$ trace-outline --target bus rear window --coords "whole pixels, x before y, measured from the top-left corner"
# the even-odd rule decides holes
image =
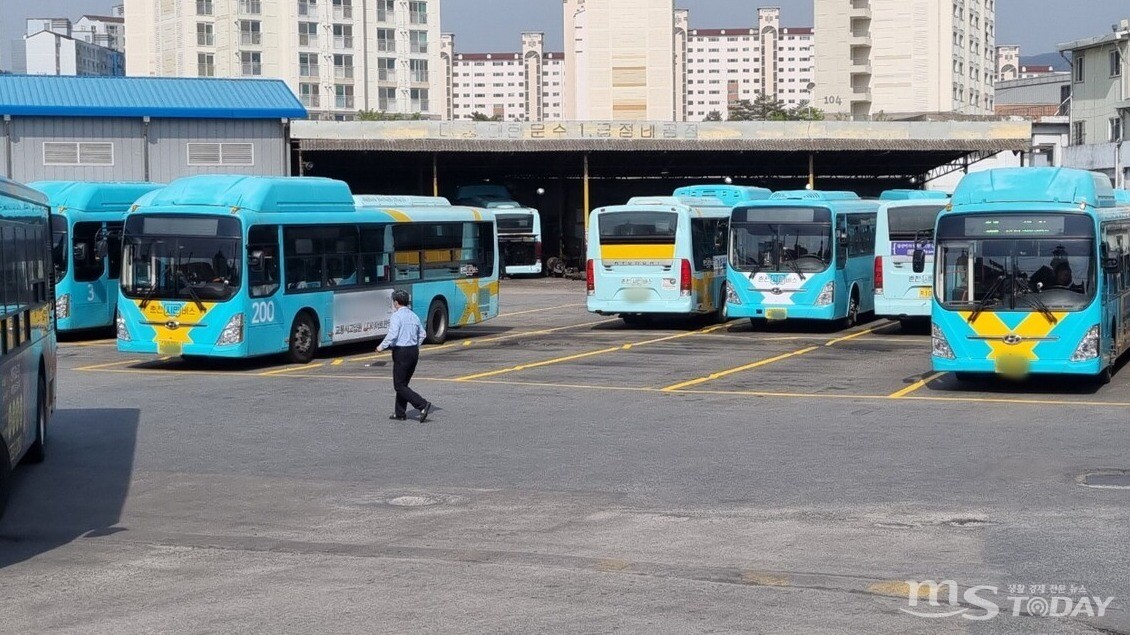
[[[599,217],[600,240],[604,244],[675,244],[678,217],[677,213],[640,211],[638,212],[619,212],[603,214]]]
[[[911,207],[894,207],[888,209],[888,231],[891,239],[914,240],[923,234],[932,235],[934,230],[936,220],[943,208],[942,206],[915,206]]]
[[[510,233],[531,232],[533,228],[533,214],[496,214],[498,230],[501,233]]]

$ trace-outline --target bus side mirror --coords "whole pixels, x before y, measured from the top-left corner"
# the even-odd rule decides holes
[[[922,273],[925,269],[925,265],[926,255],[925,250],[920,247],[914,249],[912,256],[913,273]]]
[[[85,262],[88,257],[88,244],[83,242],[84,243],[76,243],[73,248],[73,257],[76,262]]]
[[[249,252],[248,262],[250,270],[256,272],[261,272],[264,268],[264,252],[261,250],[253,250]]]
[[[841,246],[848,246],[848,235],[846,231],[838,231],[838,241]]]
[[[95,245],[95,257],[99,260],[105,259],[108,254],[108,241],[104,238],[99,238]]]
[[[1121,262],[1119,258],[1113,257],[1103,258],[1102,265],[1104,272],[1110,274],[1119,274],[1121,271]]]

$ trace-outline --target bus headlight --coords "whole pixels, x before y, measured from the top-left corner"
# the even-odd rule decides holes
[[[955,359],[956,357],[942,330],[936,324],[932,324],[932,355],[941,358],[951,360]]]
[[[119,315],[116,320],[117,339],[124,341],[131,341],[132,339],[128,329],[124,318],[120,315]]]
[[[1080,342],[1070,359],[1073,362],[1082,362],[1099,358],[1100,338],[1100,327],[1096,325],[1090,328]]]
[[[741,305],[742,301],[732,286],[726,284],[726,303],[736,305]]]
[[[824,287],[815,301],[815,306],[826,306],[831,304],[834,302],[835,292],[835,282],[828,282]]]
[[[56,315],[57,319],[65,319],[69,318],[71,305],[70,294],[63,294],[56,299]]]
[[[217,341],[217,346],[240,344],[243,340],[243,326],[244,322],[242,313],[236,313],[231,318],[221,333]]]

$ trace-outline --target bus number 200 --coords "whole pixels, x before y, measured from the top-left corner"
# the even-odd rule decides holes
[[[252,324],[262,324],[275,322],[276,313],[274,302],[254,302],[252,305]]]

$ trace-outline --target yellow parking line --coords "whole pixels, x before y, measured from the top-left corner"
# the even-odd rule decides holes
[[[101,340],[97,341],[71,342],[59,342],[59,348],[80,347],[116,347],[117,345],[116,340]]]
[[[895,399],[900,399],[924,387],[935,380],[941,377],[945,373],[935,373],[904,388],[889,395],[890,398]]]
[[[832,346],[843,342],[852,340],[872,333],[878,329],[890,326],[890,324],[882,324],[847,336],[834,339],[826,343],[825,346]]]
[[[324,366],[324,363],[313,364],[297,365],[275,370],[258,373],[261,376],[269,376],[280,375],[297,371],[315,369]]]
[[[722,371],[703,377],[671,385],[661,389],[664,392],[673,392],[689,387],[694,386],[740,372],[753,369],[797,356],[803,355],[818,349],[816,347],[810,347],[796,351],[727,370]]]
[[[333,360],[333,361],[331,365],[334,366],[339,366],[343,364],[345,360],[341,358],[340,358]]]
[[[678,334],[615,346],[597,350],[531,363],[470,375],[458,378],[461,382],[478,379],[550,365],[620,351],[630,350],[635,347],[642,346],[689,337],[711,332],[723,327],[725,325],[717,325],[691,332]]]
[[[583,302],[563,305],[519,311],[510,313],[504,313],[497,316],[499,318],[523,315],[534,313],[542,312],[575,307],[584,306]]]
[[[143,361],[138,359],[129,359],[120,361],[94,365],[79,367],[74,370],[79,371],[86,371],[103,369],[121,365],[136,363]]]

